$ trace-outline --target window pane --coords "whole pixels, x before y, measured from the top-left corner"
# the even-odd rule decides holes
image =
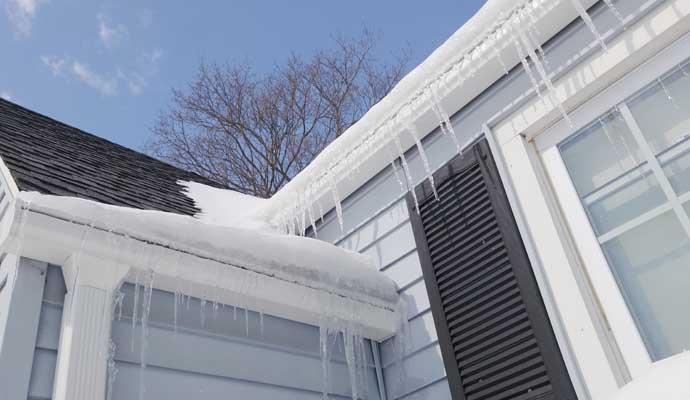
[[[688,295],[690,291],[690,243],[674,213],[668,212],[608,242],[603,246],[612,268],[653,359],[658,360],[690,348],[690,318],[686,318],[690,301]]]
[[[589,203],[585,198],[585,207],[597,235],[601,235],[652,209],[662,205],[667,200],[654,176],[649,171],[644,175],[640,172],[633,172],[629,182],[623,183],[621,187]],[[594,198],[596,193],[589,197]]]
[[[562,156],[578,193],[583,200],[584,205],[597,235],[601,235],[639,215],[663,204],[666,199],[656,179],[643,164],[641,152],[628,127],[618,112],[613,112],[561,146]]]
[[[629,107],[645,137],[648,141],[654,153],[657,154],[675,144],[685,137],[690,136],[690,74],[687,66],[685,69],[677,71],[645,91],[629,103]]]
[[[662,165],[664,173],[667,177],[677,195],[682,195],[690,190],[690,149],[676,156],[668,161],[664,161]]]
[[[562,156],[570,172],[577,191],[582,196],[586,195],[641,163],[643,159],[636,143],[627,126],[618,113],[613,113],[604,118],[561,146]]]

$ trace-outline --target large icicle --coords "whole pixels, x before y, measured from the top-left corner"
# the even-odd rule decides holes
[[[319,328],[320,340],[320,344],[322,383],[322,399],[327,400],[330,389],[329,385],[330,365],[330,354],[329,342],[330,330],[328,326],[324,321]]]
[[[395,144],[399,154],[403,171],[408,183],[408,186],[412,195],[416,210],[419,215],[420,212],[418,199],[414,189],[415,185],[406,159],[404,154],[404,150],[400,141],[398,134],[392,130],[390,130],[389,133],[393,138]]]
[[[139,400],[144,400],[145,394],[145,382],[146,358],[148,347],[148,338],[149,334],[148,325],[150,313],[151,303],[153,292],[153,286],[155,277],[155,273],[153,270],[149,270],[147,279],[145,282],[144,296],[142,300],[141,332],[140,355],[140,365],[139,388]]]
[[[509,75],[509,70],[501,54],[501,51],[497,45],[498,41],[495,39],[491,41],[492,45],[492,47],[493,57],[497,59],[501,66],[503,70],[505,75]]]
[[[352,399],[355,400],[359,399],[358,387],[357,370],[357,362],[355,354],[355,342],[356,338],[354,334],[346,330],[343,333],[344,347],[346,362],[348,369],[350,380],[351,385]]]
[[[516,28],[518,34],[535,66],[542,80],[547,87],[550,100],[556,106],[563,117],[568,123],[568,124],[572,126],[572,122],[565,109],[562,102],[559,97],[554,85],[545,68],[535,51],[535,45],[526,33],[518,26]]]
[[[438,201],[439,198],[433,176],[433,172],[425,150],[417,131],[417,129],[412,120],[413,114],[412,110],[410,107],[409,117],[404,119],[404,127],[412,137],[415,142],[424,168],[426,173],[426,176],[431,186],[434,196]]]
[[[592,19],[580,1],[581,0],[571,0],[573,5],[597,41],[604,51],[607,51],[607,47],[605,42],[602,37],[595,25]]]
[[[456,147],[457,153],[460,154],[462,150],[462,148],[455,133],[454,128],[450,120],[449,116],[444,110],[442,106],[440,98],[434,85],[429,86],[429,94],[431,98],[431,107],[433,111],[436,115],[440,122],[439,124],[443,134],[447,136],[450,135]],[[470,73],[473,74],[472,70]]]
[[[343,213],[342,206],[338,190],[336,181],[331,168],[327,173],[327,177],[330,188],[331,193],[335,206],[338,222],[342,233],[344,233],[344,226]]]

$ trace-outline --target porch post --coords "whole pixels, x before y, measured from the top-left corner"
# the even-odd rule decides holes
[[[73,254],[63,266],[63,272],[68,291],[65,300],[54,387],[53,400],[89,400],[106,399],[108,349],[112,318],[112,306],[115,292],[128,273],[129,267],[112,263],[106,260],[98,259],[82,254]]]

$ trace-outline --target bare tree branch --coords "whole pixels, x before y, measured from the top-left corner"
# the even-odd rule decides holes
[[[152,138],[148,144],[149,151],[167,161],[210,178],[234,190],[261,197],[269,197],[287,183],[334,139],[350,127],[372,106],[387,94],[404,75],[410,56],[404,51],[391,63],[380,62],[374,55],[379,38],[365,28],[359,38],[334,37],[332,49],[320,51],[308,59],[294,54],[270,73],[260,76],[246,63],[232,65],[201,62],[196,77],[184,90],[173,89],[171,104],[159,116],[152,129]]]

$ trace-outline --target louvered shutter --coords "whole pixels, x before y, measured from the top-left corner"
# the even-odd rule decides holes
[[[577,398],[561,355],[528,259],[492,157],[485,139],[450,162],[434,174],[439,200],[435,199],[428,181],[415,188],[420,204],[420,216],[416,211],[412,198],[408,195],[408,204],[444,361],[453,398],[463,400],[552,399],[566,400]]]

